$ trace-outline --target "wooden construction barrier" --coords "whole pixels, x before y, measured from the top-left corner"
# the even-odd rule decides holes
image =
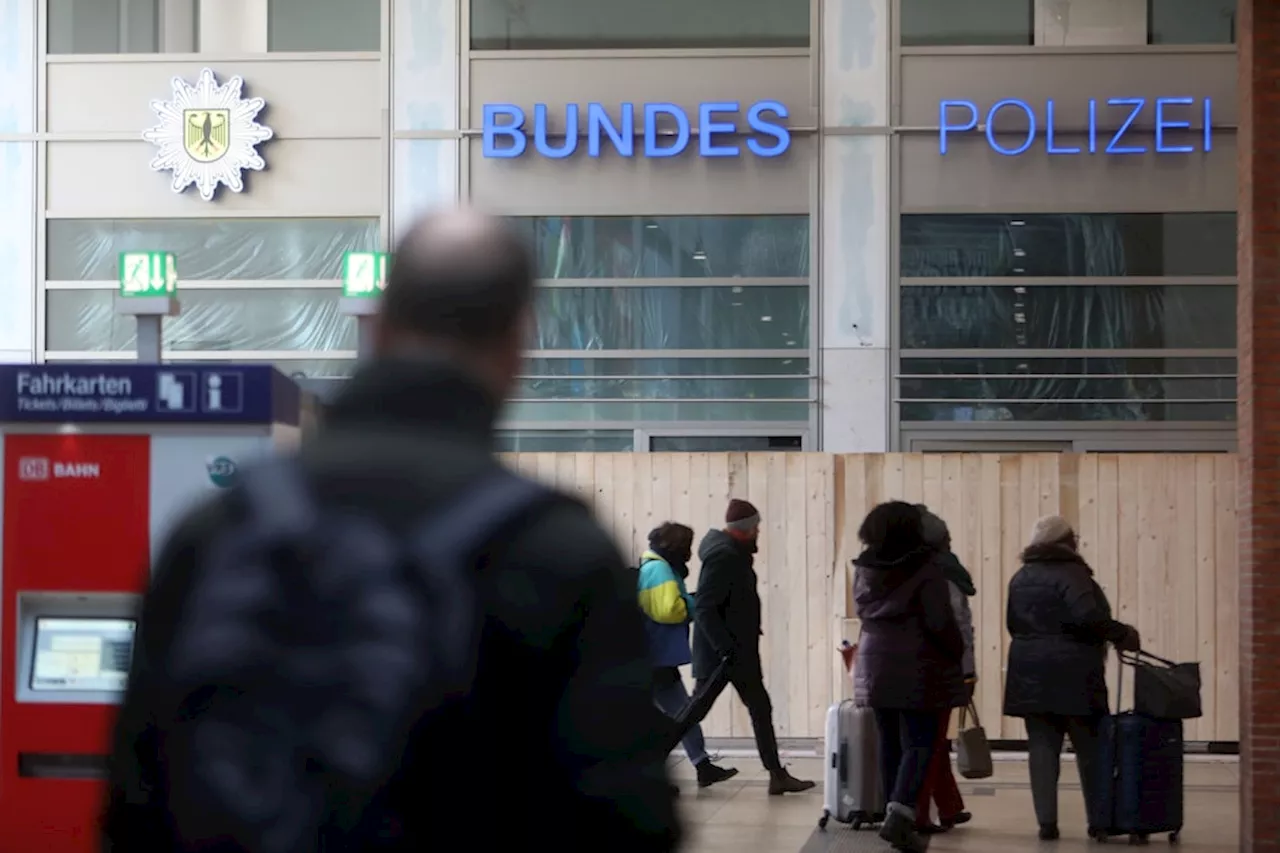
[[[1009,639],[1004,627],[1006,590],[1033,522],[1044,514],[1062,514],[1076,526],[1086,556],[1120,620],[1137,625],[1146,647],[1167,658],[1202,663],[1204,718],[1187,723],[1186,738],[1193,741],[1238,741],[1238,608],[1235,456],[1224,454],[897,454],[835,455],[799,453],[615,453],[607,454],[512,454],[507,459],[516,469],[575,494],[591,504],[630,561],[645,548],[647,532],[665,520],[681,521],[701,533],[720,525],[730,497],[750,499],[762,512],[762,538],[757,561],[764,612],[763,660],[780,737],[821,738],[827,705],[850,690],[835,650],[842,638],[857,640],[858,625],[851,600],[851,559],[858,553],[857,528],[867,510],[883,500],[898,499],[927,504],[949,523],[955,552],[973,574],[978,591],[974,606],[979,677],[976,700],[991,738],[1020,740],[1026,736],[1020,720],[1000,717],[1003,677]],[[709,737],[751,738],[750,720],[736,696],[726,695],[703,726]],[[1109,676],[1114,704],[1116,669],[1113,661]],[[689,585],[695,588],[698,568],[695,556]]]

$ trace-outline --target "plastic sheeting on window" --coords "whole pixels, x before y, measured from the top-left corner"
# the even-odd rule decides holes
[[[1032,287],[994,285],[990,286],[903,286],[901,290],[901,329],[904,349],[1234,349],[1236,345],[1236,289],[1232,286],[1157,285]]]
[[[496,452],[631,452],[634,448],[634,433],[630,430],[606,431],[584,430],[498,430],[494,444]]]
[[[811,370],[807,354],[801,354],[794,358],[648,358],[634,359],[612,358],[531,358],[526,361],[521,372],[523,376],[531,378],[576,377],[610,377],[751,376],[810,377]]]
[[[548,279],[583,278],[741,278],[808,277],[810,262],[809,217],[801,215],[781,216],[595,217],[523,217],[510,220],[524,233],[534,251],[538,278]]]
[[[588,422],[597,421],[618,423],[723,421],[728,422],[794,422],[807,425],[813,404],[803,401],[785,402],[729,401],[646,401],[624,402],[562,401],[526,402],[510,403],[505,416],[512,422]]]
[[[644,379],[602,378],[580,379],[575,378],[557,379],[524,379],[514,396],[518,399],[717,399],[807,399],[810,394],[808,378],[733,379],[729,378],[704,379],[682,379],[678,378]]]
[[[1161,420],[1171,411],[1181,420],[1230,420],[1223,412],[1233,412],[1236,387],[1234,359],[1132,359],[1114,358],[1017,360],[1019,359],[904,359],[900,387],[904,419],[958,421],[1049,420],[1107,420],[1130,421]],[[912,403],[913,399],[955,400],[951,402]],[[1029,403],[983,402],[1021,400]]]
[[[381,50],[381,0],[268,0],[268,49],[272,52],[324,52],[353,51],[376,52]]]
[[[728,287],[542,288],[536,302],[537,329],[531,349],[550,350],[672,349],[807,349],[809,337],[809,288],[805,286],[777,287]]]
[[[1170,213],[1160,214],[914,214],[902,216],[901,273],[904,279],[923,277],[999,277],[1234,276],[1236,269],[1236,215],[1232,213]]]
[[[181,294],[182,314],[163,320],[164,348],[187,351],[312,351],[352,350],[356,348],[355,320],[339,312],[340,291],[310,289],[190,290]],[[114,314],[112,291],[54,291],[46,292],[46,349],[56,351],[120,351],[135,348],[136,320]]]
[[[47,279],[53,281],[117,281],[119,253],[126,251],[166,251],[176,253],[180,280],[191,281],[276,280],[332,280],[340,278],[343,254],[349,251],[376,251],[379,247],[379,222],[371,219],[65,220],[47,221]]]

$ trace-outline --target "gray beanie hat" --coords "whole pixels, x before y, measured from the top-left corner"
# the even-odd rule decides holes
[[[1063,543],[1073,535],[1074,531],[1069,522],[1061,516],[1049,515],[1041,518],[1033,525],[1030,535],[1030,546],[1038,546]]]
[[[925,504],[917,504],[916,508],[920,511],[922,519],[922,534],[925,541],[928,545],[937,548],[944,546],[950,541],[950,533],[945,521],[930,511]]]

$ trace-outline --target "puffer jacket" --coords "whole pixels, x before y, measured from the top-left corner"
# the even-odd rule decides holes
[[[710,530],[697,549],[701,567],[696,597],[693,646],[693,672],[696,679],[709,678],[724,657],[732,658],[734,667],[746,677],[760,672],[762,666],[759,651],[762,605],[758,590],[758,577],[754,567],[755,542],[739,540],[721,530]]]
[[[904,555],[886,555],[867,550],[855,560],[854,600],[861,627],[855,672],[855,699],[862,704],[876,709],[941,711],[962,705],[968,697],[960,665],[964,654],[964,640],[951,607],[949,586],[934,548],[923,546]]]
[[[1108,713],[1105,661],[1107,642],[1127,645],[1134,636],[1131,628],[1113,619],[1111,607],[1088,565],[1077,552],[1063,545],[1032,546],[1023,553],[1024,565],[1010,580],[1007,602],[1007,627],[1011,637],[1005,685],[1004,715],[1018,717],[1042,714],[1093,716]]]
[[[691,663],[689,632],[693,610],[693,601],[686,588],[687,566],[674,566],[655,551],[646,551],[642,556],[638,576],[638,592],[640,608],[646,617],[653,667],[677,667]]]

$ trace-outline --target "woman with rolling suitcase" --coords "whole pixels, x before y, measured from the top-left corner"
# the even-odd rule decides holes
[[[929,843],[916,831],[916,808],[938,737],[941,715],[964,701],[967,695],[961,667],[965,644],[951,604],[949,586],[935,549],[925,541],[921,509],[905,502],[895,501],[876,506],[864,520],[857,535],[866,548],[855,560],[854,600],[861,627],[855,672],[855,700],[873,710],[879,734],[882,780],[888,803],[879,835],[899,851],[925,851]]]
[[[1022,556],[1023,566],[1009,582],[1007,601],[1007,627],[1011,637],[1005,687],[1004,714],[1025,719],[1028,739],[1030,778],[1040,840],[1058,839],[1058,789],[1061,750],[1066,736],[1073,742],[1087,815],[1096,815],[1099,796],[1096,767],[1100,756],[1099,729],[1109,711],[1104,660],[1109,642],[1122,650],[1136,650],[1140,644],[1137,629],[1113,619],[1109,602],[1078,549],[1078,539],[1070,523],[1058,516],[1047,516],[1037,521]]]

